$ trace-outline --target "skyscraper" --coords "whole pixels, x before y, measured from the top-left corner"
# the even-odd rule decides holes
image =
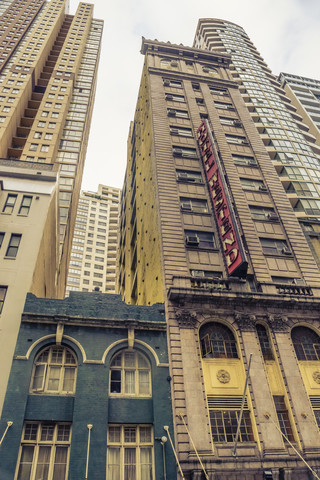
[[[118,241],[119,219],[120,189],[114,188],[99,184],[97,192],[83,191],[80,195],[73,240],[67,280],[67,292],[74,291],[99,291],[109,293],[115,293],[116,281],[116,260]]]
[[[292,206],[301,223],[317,262],[320,266],[320,260],[319,256],[320,246],[319,240],[309,236],[310,229],[318,231],[320,215],[320,189],[318,180],[320,173],[320,151],[319,134],[314,130],[319,128],[313,119],[293,101],[288,88],[282,89],[280,83],[271,71],[245,32],[243,28],[230,22],[218,19],[203,18],[199,20],[193,46],[213,51],[229,53],[232,59],[231,68],[232,77],[239,83],[239,90],[253,119],[272,160],[273,164],[279,175]],[[312,101],[317,104],[317,99],[313,94],[309,98],[309,107],[312,111]],[[304,106],[308,101],[304,97]],[[316,81],[313,86],[316,90]],[[313,117],[317,113],[313,111]]]
[[[4,394],[25,297],[28,291],[44,297],[64,297],[69,257],[93,106],[103,21],[93,19],[93,5],[81,2],[74,16],[66,13],[68,4],[67,0],[54,0],[47,2],[40,0],[16,0],[1,4],[0,27],[0,128],[1,188],[0,211],[1,239],[0,274],[1,296],[1,359],[2,371],[0,389],[0,406]]]
[[[258,132],[232,73],[229,54],[221,51],[187,47],[143,39],[141,52],[146,55],[134,120],[130,128],[127,171],[122,196],[119,262],[119,290],[126,302],[141,305],[164,301],[166,310],[176,447],[181,470],[186,478],[207,478],[233,480],[239,477],[248,480],[256,478],[308,479],[308,468],[317,468],[320,456],[318,397],[320,399],[318,347],[320,343],[318,314],[320,290],[319,271],[293,209],[270,158],[269,149]],[[279,95],[286,97],[278,85]],[[308,466],[300,459],[301,452]]]

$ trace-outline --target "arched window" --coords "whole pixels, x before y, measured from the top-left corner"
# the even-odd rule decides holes
[[[70,394],[74,393],[77,367],[77,360],[75,354],[68,348],[61,346],[50,346],[41,351],[35,359],[33,373],[31,383],[31,393]]]
[[[266,329],[263,325],[257,323],[256,328],[257,332],[261,349],[263,356],[264,360],[274,360],[274,358],[270,341],[268,333]]]
[[[318,334],[309,328],[301,326],[293,328],[291,335],[293,343],[298,360],[320,360],[320,340]]]
[[[146,357],[139,352],[132,350],[123,350],[112,358],[110,369],[110,393],[131,396],[151,396],[151,377],[150,364]]]
[[[238,355],[236,346],[236,342],[232,333],[225,325],[218,323],[211,323],[203,326],[200,330],[200,337],[202,353],[202,358],[238,358]]]

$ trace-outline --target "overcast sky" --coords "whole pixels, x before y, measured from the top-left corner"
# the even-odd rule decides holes
[[[320,0],[314,0],[156,0],[88,0],[95,5],[93,17],[105,20],[96,96],[82,187],[85,190],[96,190],[99,183],[122,188],[126,162],[126,147],[129,124],[134,115],[144,56],[140,55],[141,37],[191,46],[199,18],[218,18],[231,21],[243,27],[275,75],[282,71],[314,78],[320,79],[319,47],[320,43]],[[70,0],[70,13],[74,15],[79,0]]]

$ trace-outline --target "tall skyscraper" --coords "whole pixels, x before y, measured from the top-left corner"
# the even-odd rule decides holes
[[[67,280],[67,292],[74,291],[99,291],[109,293],[115,293],[116,279],[116,261],[118,241],[119,219],[120,189],[99,184],[97,192],[83,191],[80,195],[76,220]]]
[[[81,2],[74,16],[67,13],[68,2],[64,0],[15,0],[1,3],[0,30],[0,156],[1,160],[0,235],[0,282],[1,290],[0,313],[1,317],[0,358],[2,369],[0,384],[0,409],[2,402],[26,294],[28,290],[40,296],[60,298],[64,296],[71,245],[94,98],[103,21],[93,19],[93,5]]]
[[[181,470],[186,478],[255,479],[307,480],[309,469],[317,469],[320,460],[319,411],[320,332],[319,311],[320,282],[319,271],[285,190],[270,158],[270,149],[252,121],[250,109],[260,108],[244,101],[227,52],[187,47],[143,39],[141,52],[146,55],[134,120],[130,128],[127,171],[122,194],[119,266],[119,290],[126,302],[143,305],[164,301],[166,311],[176,448]],[[263,63],[252,54],[253,68],[271,89],[269,106],[262,104],[258,117],[273,118],[277,100],[271,96],[286,97]],[[279,103],[279,117],[292,124],[291,113],[297,115],[288,100],[288,119],[284,105]],[[249,42],[241,28],[233,27],[239,36]],[[297,148],[292,158],[301,158]],[[301,145],[310,145],[301,138]]]
[[[194,42],[195,47],[208,49],[212,51],[225,52],[231,55],[231,72],[233,77],[239,84],[239,90],[253,119],[286,191],[291,204],[301,223],[318,265],[320,265],[320,243],[318,239],[310,239],[309,232],[314,230],[318,231],[320,215],[320,188],[318,179],[320,174],[320,151],[319,134],[315,130],[317,120],[313,120],[304,109],[295,104],[288,88],[283,89],[241,26],[223,20],[203,18],[199,20]],[[304,105],[308,102],[312,111],[312,102],[317,104],[317,100],[312,93],[310,99],[304,98]],[[317,90],[315,81],[313,89]]]

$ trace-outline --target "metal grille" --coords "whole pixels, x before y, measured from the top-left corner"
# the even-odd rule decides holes
[[[311,396],[309,397],[311,404],[312,408],[315,410],[320,410],[320,396]]]
[[[207,395],[207,399],[209,410],[241,410],[242,396],[238,395],[236,396],[223,396]],[[247,397],[245,398],[244,409],[248,411],[248,406]]]

